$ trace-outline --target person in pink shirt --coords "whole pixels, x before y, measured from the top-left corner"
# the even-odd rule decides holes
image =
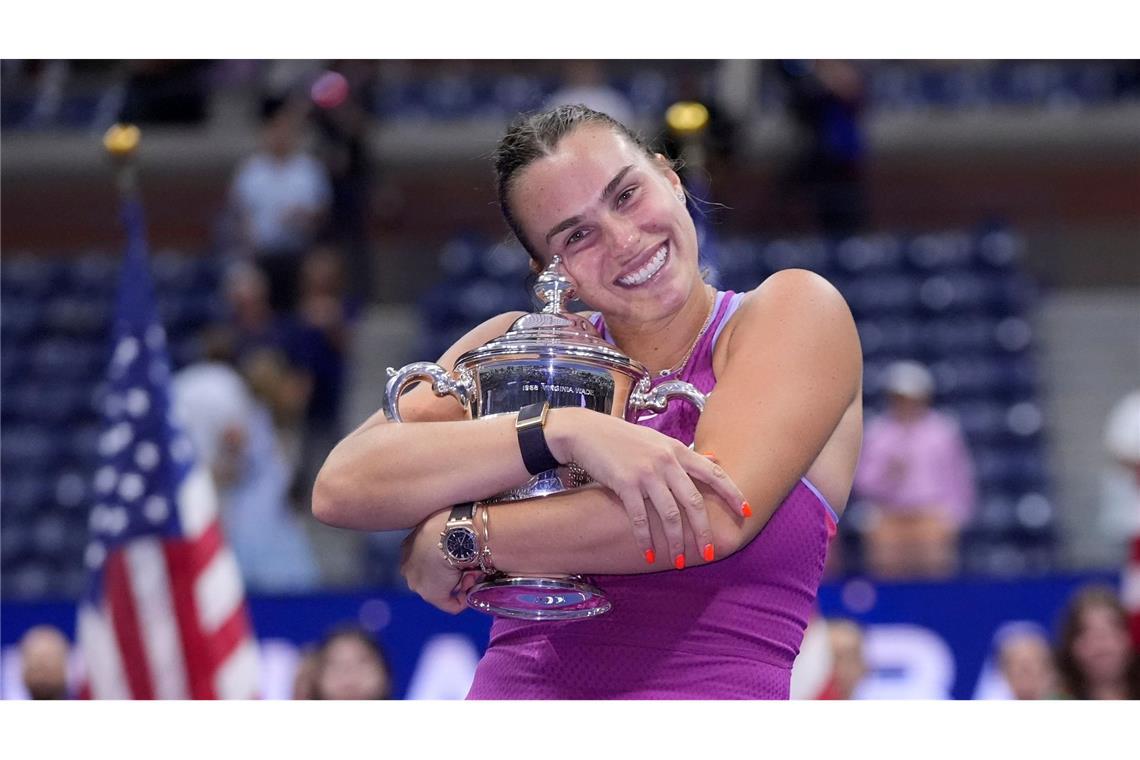
[[[903,361],[889,366],[887,381],[888,405],[886,413],[868,423],[854,483],[855,493],[871,505],[870,525],[865,535],[869,570],[880,577],[941,577],[951,574],[957,569],[959,533],[973,515],[975,496],[974,467],[960,428],[953,418],[931,408],[934,385],[930,372],[917,362]]]

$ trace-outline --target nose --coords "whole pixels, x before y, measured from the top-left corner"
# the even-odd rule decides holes
[[[615,216],[611,222],[611,237],[615,251],[624,255],[635,255],[639,252],[641,235],[637,226],[630,220],[621,216]]]

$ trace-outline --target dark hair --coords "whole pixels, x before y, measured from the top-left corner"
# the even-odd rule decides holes
[[[1086,611],[1096,607],[1105,607],[1112,610],[1122,629],[1128,630],[1127,614],[1116,593],[1109,586],[1093,585],[1078,590],[1070,600],[1061,617],[1060,637],[1056,658],[1062,688],[1067,696],[1078,699],[1090,699],[1089,683],[1073,652],[1073,646],[1084,628],[1083,618]],[[1130,661],[1124,676],[1129,699],[1140,699],[1140,656],[1130,650]]]
[[[606,114],[579,104],[558,106],[541,112],[521,115],[512,122],[493,154],[493,162],[496,175],[497,193],[500,209],[509,227],[532,259],[541,264],[537,252],[527,240],[511,209],[508,198],[518,173],[536,160],[551,155],[564,137],[581,125],[602,125],[610,128],[642,150],[649,159],[656,160],[656,154],[647,142],[629,128]]]
[[[315,652],[316,664],[316,676],[313,687],[313,698],[318,700],[327,699],[321,691],[320,674],[329,651],[335,642],[342,639],[351,639],[362,643],[374,657],[387,676],[387,684],[384,692],[375,698],[380,699],[390,699],[392,688],[392,669],[385,651],[376,639],[364,628],[354,623],[343,623],[329,630],[322,638],[318,644]]]

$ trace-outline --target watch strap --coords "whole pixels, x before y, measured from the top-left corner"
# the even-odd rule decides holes
[[[454,505],[449,513],[448,522],[463,520],[469,520],[474,522],[475,502],[467,502]]]
[[[554,469],[560,464],[551,452],[546,442],[544,431],[545,416],[549,409],[549,401],[543,401],[523,407],[519,412],[516,423],[516,428],[520,450],[525,466],[530,474],[534,475]]]

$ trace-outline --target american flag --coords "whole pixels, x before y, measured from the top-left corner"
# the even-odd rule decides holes
[[[100,464],[94,478],[95,502],[90,513],[87,551],[88,587],[78,609],[77,634],[86,667],[85,694],[99,699],[186,699],[251,698],[257,696],[258,660],[238,564],[225,542],[219,523],[216,492],[210,471],[195,459],[193,445],[172,417],[169,390],[170,364],[164,331],[158,320],[148,262],[142,209],[137,199],[129,198],[123,208],[129,241],[120,281],[99,448]]]

